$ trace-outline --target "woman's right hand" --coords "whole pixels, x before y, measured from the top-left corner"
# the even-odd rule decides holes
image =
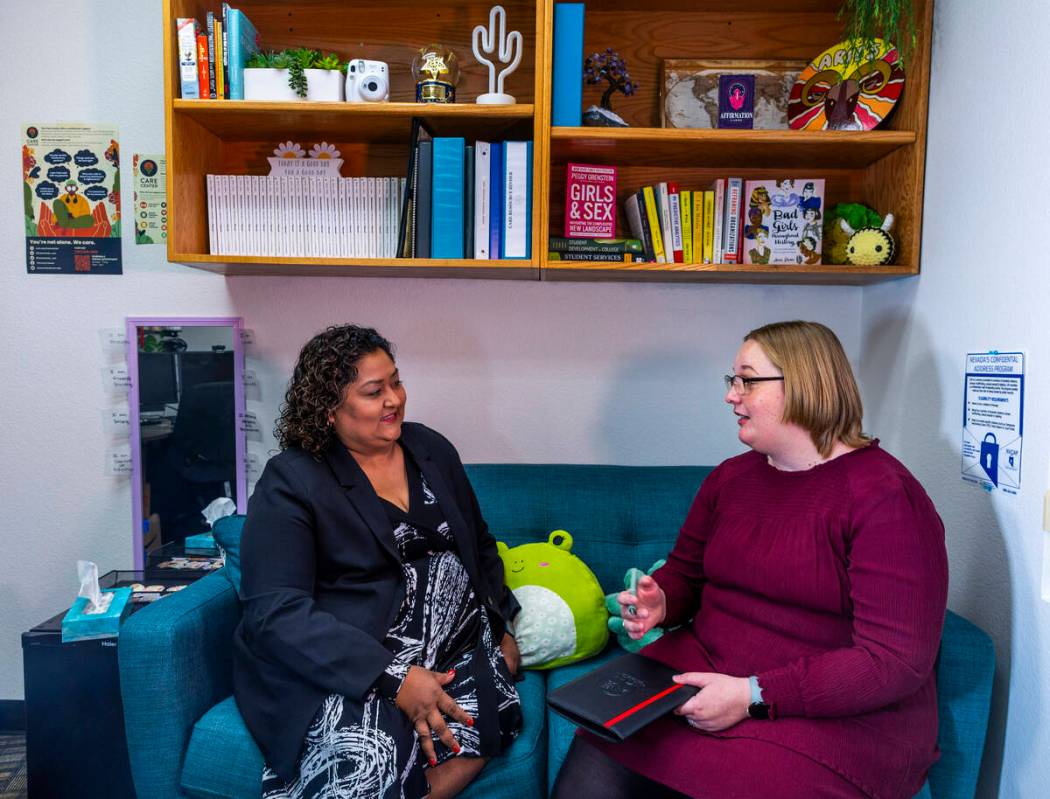
[[[442,688],[454,679],[454,669],[444,673],[430,671],[418,666],[411,666],[408,671],[395,700],[396,705],[412,722],[420,740],[420,746],[432,767],[437,764],[432,732],[457,755],[461,749],[445,720],[445,716],[472,727],[475,721]]]
[[[666,615],[666,595],[652,576],[644,575],[638,581],[635,595],[626,590],[616,596],[620,605],[624,628],[632,639],[638,640],[663,621]]]

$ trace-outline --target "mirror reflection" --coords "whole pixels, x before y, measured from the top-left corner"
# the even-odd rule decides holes
[[[137,482],[141,509],[142,553],[151,553],[168,546],[181,547],[186,537],[209,530],[201,511],[216,498],[228,497],[238,504],[237,415],[235,405],[235,331],[232,326],[206,325],[135,325],[139,451]]]

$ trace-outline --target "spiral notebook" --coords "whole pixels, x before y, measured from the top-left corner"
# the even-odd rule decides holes
[[[553,710],[579,726],[606,740],[620,742],[663,715],[671,712],[697,693],[698,688],[673,682],[672,677],[677,671],[661,663],[637,654],[627,654],[601,666],[550,693],[546,700]]]

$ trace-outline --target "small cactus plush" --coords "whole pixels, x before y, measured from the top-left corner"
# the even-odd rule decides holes
[[[608,623],[609,630],[616,635],[617,641],[624,650],[634,653],[660,638],[666,632],[660,627],[655,627],[648,632],[640,639],[632,639],[624,628],[620,605],[616,598],[618,594],[614,592],[605,596],[605,604],[610,616]],[[652,575],[655,571],[664,565],[666,561],[661,559],[656,562],[645,572],[633,567],[626,571],[624,581],[624,589],[630,589],[636,573],[639,579],[643,574]]]

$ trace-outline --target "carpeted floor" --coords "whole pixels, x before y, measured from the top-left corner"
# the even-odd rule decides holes
[[[27,795],[26,750],[24,735],[0,734],[0,799],[25,799]]]

